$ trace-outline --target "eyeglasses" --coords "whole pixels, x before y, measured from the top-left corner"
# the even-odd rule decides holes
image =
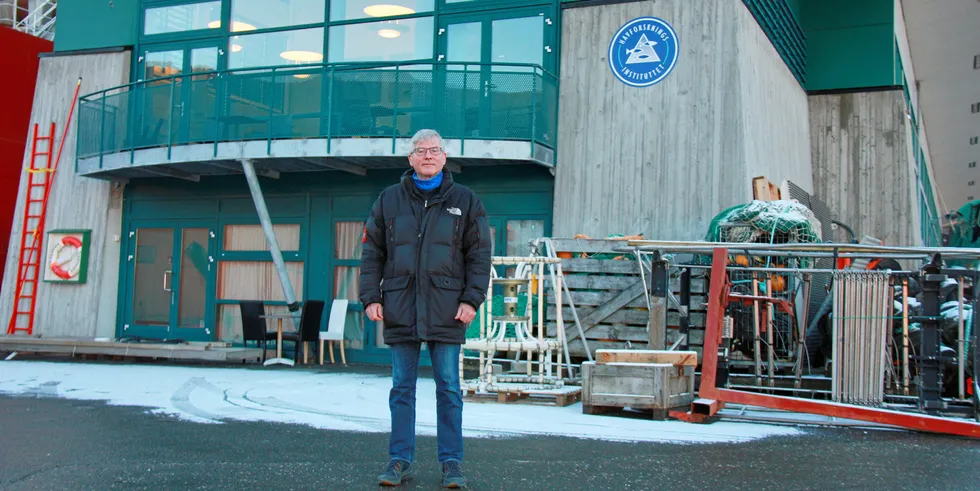
[[[412,153],[418,156],[424,156],[428,152],[435,156],[441,155],[443,153],[443,149],[440,147],[433,147],[429,148],[417,148],[413,149]]]

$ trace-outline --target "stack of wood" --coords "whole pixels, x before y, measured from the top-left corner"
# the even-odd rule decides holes
[[[563,296],[563,318],[569,353],[575,362],[586,359],[586,343],[592,356],[600,349],[649,349],[650,334],[647,327],[651,317],[646,295],[651,279],[650,274],[641,275],[639,263],[633,255],[612,250],[624,244],[621,240],[607,239],[550,239],[558,257],[562,257],[563,283],[568,287],[568,294]],[[706,314],[706,284],[703,278],[693,277],[691,281],[689,328],[688,349],[700,353]],[[668,303],[666,345],[653,348],[660,349],[670,346],[680,337],[680,314],[673,304]],[[556,298],[549,284],[546,291],[547,299],[546,327],[548,337],[556,337]],[[669,285],[674,297],[680,298],[679,271],[672,269]],[[582,342],[573,314],[577,314],[587,343]]]

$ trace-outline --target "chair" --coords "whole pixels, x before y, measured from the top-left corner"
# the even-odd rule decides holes
[[[323,352],[324,354],[323,345],[324,341],[329,341],[330,359],[331,363],[335,363],[333,348],[334,341],[339,341],[342,362],[346,367],[346,362],[344,342],[344,333],[347,311],[349,300],[345,299],[335,299],[332,304],[328,325],[328,330],[325,332],[319,332],[319,361],[322,366],[324,361]]]
[[[276,332],[267,330],[266,320],[261,317],[265,315],[264,304],[260,301],[239,301],[241,317],[244,345],[247,347],[249,341],[255,341],[258,346],[262,348],[262,362],[264,363],[266,359],[267,341],[276,339]]]
[[[299,355],[299,345],[303,343],[304,349],[304,357],[303,362],[307,364],[307,342],[316,342],[317,340],[325,302],[320,300],[308,300],[303,304],[298,331],[288,333],[284,332],[282,337],[284,341],[288,340],[294,342],[294,360],[297,360]]]

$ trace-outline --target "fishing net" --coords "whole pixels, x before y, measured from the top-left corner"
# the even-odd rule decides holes
[[[734,206],[717,215],[710,223],[706,240],[716,242],[761,243],[817,243],[821,242],[819,225],[812,211],[798,202],[790,200],[770,201],[761,201],[755,200],[746,204]]]

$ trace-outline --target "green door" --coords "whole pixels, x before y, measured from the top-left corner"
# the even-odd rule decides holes
[[[163,339],[181,339],[189,341],[209,341],[213,339],[215,262],[213,255],[215,231],[207,222],[134,222],[128,236],[125,284],[127,291],[124,322],[121,336],[134,336]]]
[[[138,147],[162,146],[207,141],[213,141],[216,125],[214,119],[217,109],[217,86],[214,82],[215,74],[211,73],[219,68],[224,52],[215,41],[204,41],[146,45],[138,58],[137,80],[147,82],[135,90],[136,104],[136,126],[133,130]]]
[[[529,9],[517,9],[479,14],[440,16],[438,61],[445,63],[444,72],[446,90],[444,94],[446,111],[454,117],[453,136],[468,138],[474,137],[530,139],[532,131],[530,108],[532,93],[541,91],[540,79],[532,76],[536,69],[512,64],[529,64],[538,65],[552,72],[557,51],[554,47],[555,31],[550,6]]]

